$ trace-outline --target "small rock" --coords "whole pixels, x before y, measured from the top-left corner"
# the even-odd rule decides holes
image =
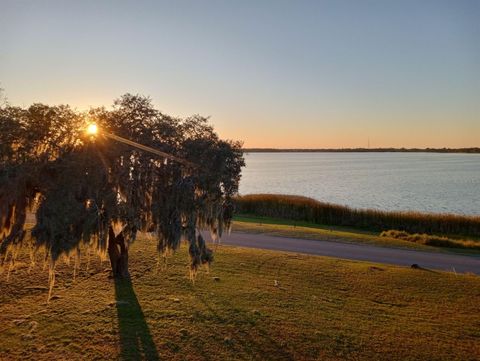
[[[172,298],[172,301],[175,302],[180,302],[180,299],[178,298]]]
[[[213,280],[217,282],[221,281],[220,280],[220,278],[218,277],[212,277]]]
[[[274,281],[274,285],[275,287],[279,287],[280,285],[279,281],[275,280]]]
[[[19,325],[25,322],[27,320],[23,319],[17,319],[12,321],[13,323],[14,324],[18,326]]]
[[[224,343],[229,344],[231,344],[233,341],[231,337],[227,336],[225,337],[224,338]]]
[[[38,326],[38,322],[34,321],[32,321],[29,323],[29,327],[30,333],[34,332]]]
[[[62,297],[58,295],[54,295],[50,297],[50,301],[51,300],[61,299]]]
[[[179,332],[182,337],[186,337],[189,336],[189,331],[186,329],[183,329],[179,330]]]
[[[255,315],[260,315],[261,314],[259,310],[255,309],[251,312]]]
[[[413,269],[418,269],[421,267],[417,264],[412,264],[411,267]]]

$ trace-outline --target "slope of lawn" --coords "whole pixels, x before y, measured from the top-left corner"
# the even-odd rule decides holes
[[[142,359],[205,360],[250,359],[261,360],[425,360],[480,359],[480,278],[472,275],[459,275],[287,253],[218,246],[210,273],[202,269],[193,285],[188,276],[188,258],[185,248],[169,259],[167,268],[156,272],[155,242],[139,240],[131,248],[131,281],[115,282],[108,278],[108,262],[91,259],[88,272],[84,259],[78,277],[73,281],[73,267],[61,264],[57,268],[57,279],[53,299],[46,305],[48,274],[38,265],[28,274],[28,256],[21,259],[11,273],[7,283],[5,271],[0,277],[0,360],[131,360]]]

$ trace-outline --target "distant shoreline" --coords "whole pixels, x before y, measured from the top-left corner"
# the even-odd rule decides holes
[[[242,150],[246,153],[288,153],[292,152],[315,153],[333,153],[356,152],[360,153],[377,152],[416,153],[453,153],[476,154],[480,154],[480,147],[475,147],[471,148],[352,148],[330,149],[298,149],[290,148],[286,149],[276,148],[245,148]]]

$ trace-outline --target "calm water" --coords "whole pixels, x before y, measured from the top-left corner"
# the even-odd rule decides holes
[[[262,193],[276,193],[302,195],[314,198],[318,200],[360,208],[375,208],[385,210],[414,210],[432,212],[442,212],[480,215],[480,155],[470,154],[387,153],[246,153],[246,166],[243,170],[239,194]]]

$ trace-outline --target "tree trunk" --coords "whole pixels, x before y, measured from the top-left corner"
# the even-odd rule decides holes
[[[108,252],[111,264],[113,277],[117,279],[127,278],[129,277],[128,264],[128,245],[124,237],[123,232],[120,232],[116,237],[112,227],[110,227],[109,232]]]

